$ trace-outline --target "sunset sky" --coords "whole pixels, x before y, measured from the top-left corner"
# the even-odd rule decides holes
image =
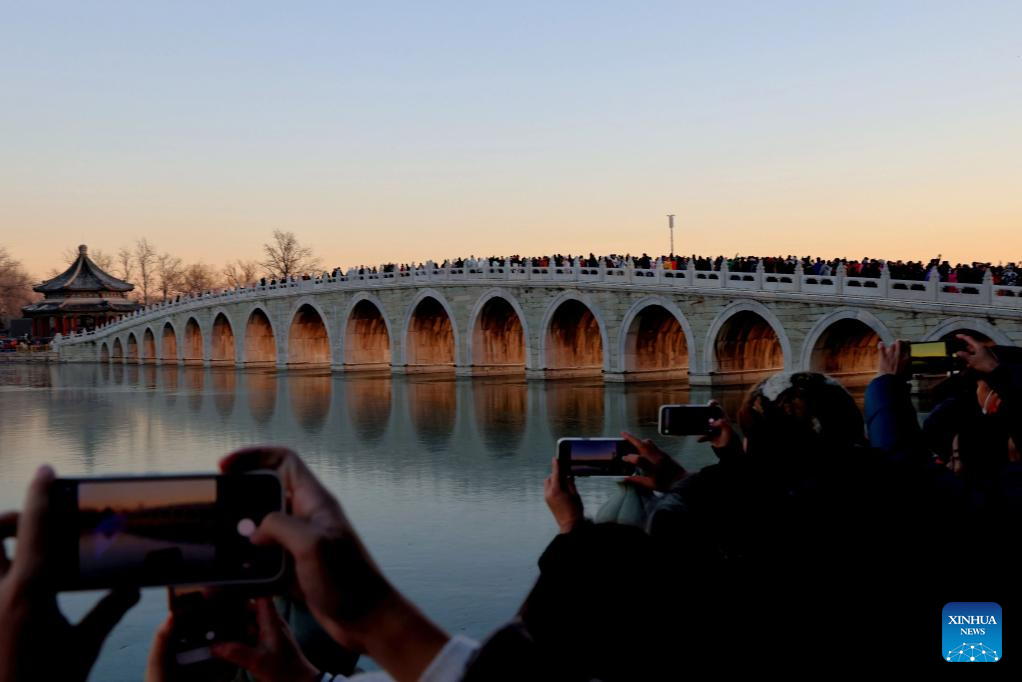
[[[38,278],[59,264],[61,252],[82,242],[110,253],[142,236],[187,260],[219,265],[233,258],[255,259],[274,228],[292,230],[330,266],[496,253],[665,252],[669,241],[664,213],[678,214],[677,251],[684,253],[810,254],[823,256],[1022,260],[1022,1],[840,2],[475,2],[88,2],[4,3],[0,39],[0,242]]]

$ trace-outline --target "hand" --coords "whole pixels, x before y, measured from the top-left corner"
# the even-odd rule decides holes
[[[722,417],[714,419],[710,419],[708,423],[709,433],[698,438],[698,442],[709,442],[713,448],[720,450],[728,447],[735,438],[735,432],[731,422],[721,408]],[[719,402],[715,400],[709,400],[708,405],[720,408]]]
[[[878,348],[879,362],[878,375],[890,374],[900,378],[906,378],[908,374],[911,360],[910,351],[911,344],[902,340],[897,340],[889,346],[882,342],[878,342]]]
[[[961,340],[967,345],[965,349],[957,352],[956,356],[964,360],[967,366],[971,369],[982,374],[988,374],[994,371],[998,367],[999,363],[996,357],[990,349],[990,348],[969,335],[963,334],[957,334],[955,337]]]
[[[150,647],[145,676],[145,682],[170,682],[174,679],[177,669],[171,646],[173,631],[173,617],[169,616],[156,632]]]
[[[223,472],[236,473],[260,469],[276,470],[291,505],[292,515],[274,513],[267,515],[251,538],[255,544],[280,544],[294,559],[296,584],[291,587],[331,637],[348,649],[368,653],[399,682],[416,680],[450,638],[391,586],[370,556],[338,502],[322,485],[293,451],[278,447],[255,447],[233,452],[219,463]]]
[[[136,589],[119,589],[109,593],[76,625],[71,625],[58,609],[53,576],[58,559],[53,554],[52,540],[60,520],[53,518],[49,502],[49,489],[55,477],[54,471],[47,465],[39,468],[30,486],[22,514],[9,513],[0,516],[0,582],[0,682],[21,682],[27,680],[56,680],[78,682],[86,680],[106,637],[127,611],[138,602],[139,594]],[[2,540],[14,534],[13,528],[17,528],[16,556],[10,562],[3,550]]]
[[[687,472],[666,453],[661,450],[652,440],[648,439],[641,440],[627,432],[621,432],[622,437],[629,441],[638,451],[638,455],[625,455],[622,460],[640,467],[647,475],[634,475],[624,479],[632,483],[651,490],[666,491],[679,481],[687,477]]]
[[[311,682],[320,678],[321,674],[305,657],[287,625],[278,613],[270,598],[259,598],[255,605],[258,628],[258,644],[254,647],[235,642],[216,643],[210,648],[214,656],[248,671],[257,682],[274,682],[278,680],[293,680],[297,682]]]
[[[555,457],[552,462],[552,472],[544,481],[544,498],[556,521],[562,534],[570,532],[584,517],[583,503],[575,487],[573,478],[569,476],[561,476],[559,460]]]

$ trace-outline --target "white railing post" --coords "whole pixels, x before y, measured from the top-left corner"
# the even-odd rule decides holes
[[[935,301],[939,300],[941,287],[940,276],[936,266],[932,266],[928,275],[928,282],[930,298]]]
[[[882,264],[880,276],[879,288],[881,297],[888,298],[891,296],[891,282],[890,273],[886,262]]]
[[[798,260],[795,267],[793,278],[794,291],[798,292],[802,291],[804,280],[804,267],[802,261]]]
[[[755,271],[755,282],[757,290],[763,290],[765,277],[765,268],[762,259],[758,259]]]
[[[840,262],[836,269],[834,280],[834,292],[837,296],[843,294],[847,269],[844,262]]]
[[[980,292],[981,302],[987,304],[991,304],[993,299],[993,277],[991,269],[987,268],[985,271],[982,281]]]
[[[718,272],[718,280],[721,288],[728,288],[729,278],[730,273],[726,260],[722,260],[720,268]]]
[[[696,277],[696,272],[694,258],[687,258],[684,267],[685,272],[684,281],[686,286],[694,286]]]

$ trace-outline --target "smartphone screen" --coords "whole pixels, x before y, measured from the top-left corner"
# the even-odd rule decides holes
[[[561,471],[573,476],[628,476],[634,474],[635,466],[622,460],[623,455],[638,453],[631,443],[622,438],[563,438],[558,441],[558,455]]]
[[[719,406],[697,405],[662,405],[659,414],[659,433],[663,435],[706,435],[711,433],[709,421],[723,416],[723,412]]]
[[[936,341],[934,342],[913,342],[910,346],[910,371],[914,374],[945,374],[952,370],[951,349],[947,341]]]
[[[266,472],[231,476],[208,475],[79,479],[57,479],[57,505],[66,521],[61,545],[65,557],[62,589],[91,589],[127,585],[139,586],[272,581],[282,574],[284,566],[283,551],[277,547],[256,547],[248,539],[266,514],[283,509],[282,487],[274,474]]]

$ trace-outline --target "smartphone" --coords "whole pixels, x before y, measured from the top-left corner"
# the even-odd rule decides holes
[[[937,341],[933,342],[914,342],[910,344],[910,370],[912,374],[946,374],[954,369],[953,354],[956,349],[947,341]]]
[[[61,520],[59,537],[55,540],[61,554],[59,585],[64,590],[111,588],[124,585],[142,586],[273,582],[283,574],[286,565],[282,548],[254,546],[248,538],[267,514],[284,509],[283,488],[274,472],[257,472],[238,475],[182,475],[135,477],[65,478],[55,480],[53,503]]]
[[[715,430],[709,427],[709,421],[724,417],[723,409],[715,405],[661,405],[659,413],[659,434],[664,435],[673,435],[677,436],[692,435],[712,435]]]
[[[174,617],[171,648],[176,665],[194,672],[202,671],[201,678],[205,679],[222,677],[237,671],[235,667],[213,658],[210,646],[218,642],[238,642],[255,645],[253,634],[257,629],[254,615],[248,606],[248,594],[237,589],[193,587],[168,587],[169,608]]]
[[[620,438],[560,438],[557,443],[558,458],[562,474],[573,476],[628,476],[634,474],[635,466],[624,461],[622,457],[629,454],[637,454],[635,447],[627,440]]]

